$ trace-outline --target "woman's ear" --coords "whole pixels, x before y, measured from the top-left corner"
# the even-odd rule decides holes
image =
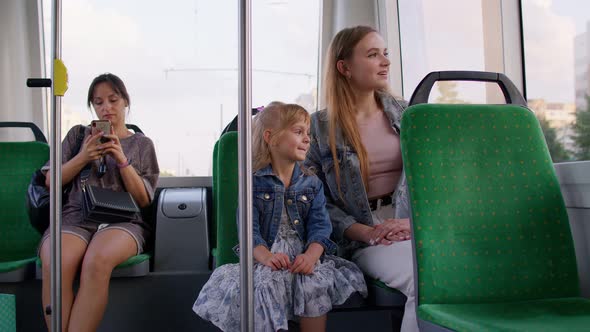
[[[348,67],[348,66],[344,60],[339,60],[336,64],[337,69],[340,74],[348,78],[350,78],[350,71]]]
[[[269,145],[270,145],[270,141],[271,135],[272,134],[270,129],[266,129],[263,133],[263,138],[266,144]]]

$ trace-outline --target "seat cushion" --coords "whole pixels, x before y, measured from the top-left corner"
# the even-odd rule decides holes
[[[405,295],[398,290],[390,287],[386,285],[386,284],[379,280],[368,277],[366,277],[367,286],[368,286],[370,294],[369,296],[374,300],[374,305],[381,306],[404,306],[407,299]]]
[[[136,255],[131,257],[125,261],[115,267],[115,269],[119,268],[123,268],[139,264],[145,261],[150,259],[152,257],[151,253],[144,253],[142,254]],[[41,266],[41,259],[37,257],[37,258],[32,259],[36,261],[36,265],[39,269]]]
[[[12,261],[0,262],[0,273],[3,273],[13,271],[20,268],[24,267],[28,264],[35,261],[37,257],[33,257],[29,258],[15,261]]]
[[[139,264],[151,258],[151,254],[147,253],[143,253],[135,256],[133,256],[128,259],[124,262],[115,267],[118,268],[123,268]]]
[[[429,304],[419,305],[417,313],[419,318],[444,327],[458,331],[572,331],[590,331],[590,300],[582,298],[560,298],[543,300],[503,303],[471,304]]]

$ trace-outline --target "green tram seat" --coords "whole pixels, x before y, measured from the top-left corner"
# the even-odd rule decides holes
[[[0,331],[7,332],[16,332],[16,313],[15,296],[11,294],[0,294]]]
[[[47,162],[49,155],[49,146],[44,141],[31,141],[29,142],[0,142],[0,192],[0,282],[16,282],[21,281],[32,275],[33,269],[32,263],[35,259],[40,236],[38,232],[30,225],[26,209],[26,194],[28,185],[35,170]]]
[[[534,114],[525,107],[513,105],[454,105],[418,104],[407,109],[403,115],[401,133],[402,152],[410,196],[417,298],[417,316],[421,330],[492,331],[587,331],[590,326],[590,300],[581,297],[575,255],[568,217],[554,168],[539,124]]]
[[[238,256],[234,253],[233,248],[238,242],[238,234],[236,220],[236,214],[238,203],[238,132],[228,132],[223,134],[216,144],[214,149],[213,164],[213,185],[214,233],[216,237],[214,251],[215,266],[217,267],[229,263],[238,263]]]

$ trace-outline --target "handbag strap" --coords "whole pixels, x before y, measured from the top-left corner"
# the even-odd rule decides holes
[[[82,146],[85,136],[86,126],[80,124],[79,128],[79,132],[77,138],[76,145],[75,154],[76,156],[79,152]],[[89,163],[84,166],[84,167],[81,174],[81,178],[85,177],[84,176],[84,172],[86,171],[86,175],[84,181],[87,180],[90,174],[91,164]]]
[[[82,146],[85,136],[85,131],[86,127],[82,125],[80,125],[79,128],[79,132],[77,136],[76,146],[75,153],[74,155],[78,154]]]

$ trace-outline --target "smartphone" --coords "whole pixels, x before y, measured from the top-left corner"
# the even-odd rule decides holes
[[[91,131],[92,135],[94,135],[100,131],[101,131],[106,135],[112,134],[111,133],[111,124],[109,120],[93,120],[91,123]],[[109,139],[104,137],[101,137],[100,142],[104,143],[109,141]]]

